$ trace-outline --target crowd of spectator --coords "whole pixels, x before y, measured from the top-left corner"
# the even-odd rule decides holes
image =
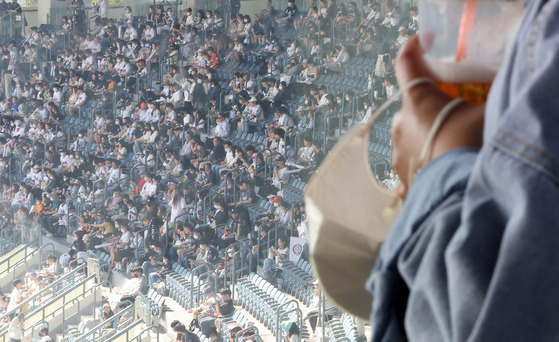
[[[104,250],[111,255],[110,271],[144,279],[123,294],[140,293],[157,282],[175,262],[193,270],[203,263],[216,270],[211,277],[228,280],[239,240],[253,247],[246,259],[256,271],[258,260],[263,261],[263,276],[273,282],[289,252],[289,235],[307,238],[305,209],[301,202],[287,203],[283,189],[296,177],[306,182],[324,157],[328,146],[322,146],[322,136],[368,119],[377,106],[396,92],[393,63],[397,51],[418,28],[418,9],[412,6],[406,14],[389,0],[385,2],[344,3],[333,0],[311,0],[308,8],[299,9],[293,0],[282,10],[274,8],[270,0],[259,14],[242,14],[236,1],[215,11],[187,8],[182,14],[161,6],[150,7],[147,13],[134,13],[128,5],[120,18],[109,18],[105,0],[95,5],[99,15],[92,30],[80,26],[80,17],[64,17],[60,26],[45,25],[29,27],[23,38],[6,37],[1,47],[0,118],[0,177],[2,181],[0,223],[6,231],[29,220],[39,223],[46,234],[59,236],[74,235],[70,250],[57,262],[67,267],[85,261],[88,251]],[[365,94],[350,91],[334,93],[318,81],[321,75],[342,75],[345,65],[355,56],[366,58],[373,67],[367,78]],[[268,245],[267,233],[276,227],[286,227],[277,237],[277,246]],[[251,210],[261,201],[270,201],[267,213],[251,216]],[[389,173],[383,183],[392,189],[397,179]]]

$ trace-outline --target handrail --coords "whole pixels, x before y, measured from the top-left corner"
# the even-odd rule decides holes
[[[25,269],[28,270],[29,268],[29,262],[26,260],[21,260],[20,262],[16,263],[17,264],[13,266],[15,267],[20,266],[23,264],[25,264]],[[15,271],[12,275],[12,282],[16,280],[16,273]]]
[[[197,303],[196,304],[195,298],[200,299],[200,286],[203,282],[200,280],[200,276],[205,273],[213,271],[213,268],[210,267],[210,264],[206,264],[204,263],[191,270],[190,275],[190,284],[191,288],[190,293],[190,300],[189,307],[195,307]],[[206,269],[206,272],[202,272],[200,271]],[[195,297],[194,293],[196,290],[196,297]],[[195,280],[194,276],[196,278],[196,282]],[[195,274],[199,273],[200,275]]]
[[[41,251],[42,253],[43,248],[48,247],[46,246],[51,246],[52,248],[52,253],[53,255],[55,251],[55,247],[53,243],[47,243],[47,244],[40,246],[39,250],[39,258],[40,262],[39,264],[41,265],[43,261]]]
[[[96,341],[95,333],[101,333],[98,338],[101,339],[106,335],[112,331],[117,330],[124,325],[122,321],[120,325],[118,320],[123,316],[128,313],[132,313],[132,318],[126,319],[124,323],[129,323],[128,321],[131,319],[134,319],[134,305],[129,301],[124,301],[129,304],[126,308],[119,312],[115,314],[107,320],[103,321],[92,328],[89,331],[75,339],[73,342],[88,341]],[[110,331],[103,333],[104,327],[111,323],[116,322],[116,326],[114,323]]]
[[[264,179],[269,179],[269,170],[271,165],[274,161],[274,157],[279,156],[283,156],[281,153],[277,152],[272,152],[266,156],[264,162],[265,162]]]
[[[21,243],[21,232],[19,231],[15,231],[7,237],[2,238],[2,242],[3,244],[8,242]],[[9,250],[0,256],[0,257],[8,254],[11,250]],[[20,241],[16,241],[17,239],[18,236]]]
[[[281,334],[281,326],[280,324],[283,318],[295,311],[298,317],[297,322],[300,329],[303,327],[302,312],[299,306],[299,302],[294,299],[279,305],[277,309],[276,322],[276,342],[281,342],[283,339],[283,334]],[[296,303],[296,307],[287,311],[283,311],[281,307],[289,308],[292,303]]]
[[[12,253],[5,259],[1,261],[0,262],[0,266],[4,265],[2,264],[8,263],[8,265],[5,271],[0,272],[0,277],[6,272],[10,272],[10,268],[17,266],[21,260],[18,260],[15,265],[11,265],[11,260],[14,255],[16,255],[22,251],[25,250],[25,254],[24,259],[25,259],[29,256],[27,252],[27,249],[32,246],[30,245],[32,244],[25,244],[20,248],[12,251]]]
[[[143,333],[147,331],[152,331],[150,330],[155,329],[157,334],[156,337],[156,341],[159,342],[160,327],[159,329],[159,327],[155,325],[152,325],[148,327],[143,329],[139,334],[138,336],[134,337],[134,340],[141,342],[142,340],[141,336],[142,336]],[[130,341],[134,341],[132,340],[127,340]]]
[[[29,313],[25,313],[27,318],[33,316],[38,313],[42,313],[42,318],[39,320],[44,323],[46,316],[55,316],[60,309],[65,310],[66,304],[67,304],[65,296],[74,290],[80,287],[80,286],[84,287],[82,295],[85,295],[86,292],[97,288],[95,286],[91,288],[86,290],[85,287],[90,280],[94,278],[92,275],[88,277],[83,279],[80,283],[76,284],[69,288],[66,288],[66,291],[55,297],[50,298],[49,302],[42,305]],[[62,306],[56,309],[47,315],[45,314],[45,310],[52,304],[59,300],[59,299],[64,298]],[[0,334],[0,337],[6,334],[8,329],[7,325]],[[28,330],[30,328],[25,328],[24,332]],[[71,299],[73,302],[76,298]]]
[[[56,290],[57,286],[70,278],[74,279],[77,273],[86,269],[85,264],[82,264],[74,270],[70,272],[65,274],[51,284],[46,287],[42,289],[37,293],[30,297],[26,299],[11,310],[0,316],[0,321],[2,321],[6,318],[16,313],[24,306],[30,303],[36,299],[39,298],[47,292],[52,290],[53,295],[57,292]],[[66,287],[62,287],[62,291],[63,289]]]
[[[34,328],[38,325],[46,325],[46,327],[50,332],[50,326],[48,322],[44,321],[40,321],[38,322],[37,322],[32,325],[28,328],[31,328],[31,336],[33,336]]]
[[[126,335],[126,341],[130,341],[137,337],[132,337],[132,339],[129,336],[129,334],[132,330],[133,333],[135,327],[143,323],[142,319],[134,322],[132,324],[126,327],[126,330],[123,330],[119,332],[112,336],[109,341],[114,341],[118,339],[118,337],[123,336],[121,335]],[[94,342],[96,341],[91,341]]]

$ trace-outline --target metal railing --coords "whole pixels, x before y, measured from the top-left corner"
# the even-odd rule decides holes
[[[45,322],[47,318],[57,316],[62,314],[63,318],[63,331],[66,317],[66,311],[68,304],[73,305],[77,302],[79,306],[79,299],[86,297],[88,292],[94,292],[95,297],[97,297],[98,286],[96,285],[90,288],[88,286],[90,280],[94,279],[94,276],[89,276],[77,284],[75,284],[56,296],[49,299],[48,302],[43,304],[39,307],[26,313],[25,322],[29,320],[34,321],[30,327],[24,328],[24,334],[28,334],[31,328],[38,322]],[[0,333],[0,339],[5,337],[8,332],[7,326]],[[71,298],[66,298],[76,290],[81,294],[77,297]],[[56,305],[56,309],[52,307]],[[61,305],[58,304],[62,301]],[[81,290],[77,290],[80,288],[81,286]]]
[[[302,330],[303,325],[302,312],[299,306],[299,302],[294,299],[279,305],[277,309],[276,320],[276,333],[275,331],[276,342],[281,342],[284,338],[282,332],[281,323],[285,318],[290,319],[290,314],[295,313],[297,317],[295,323],[297,323],[299,328]],[[294,302],[295,306],[292,306]]]
[[[20,311],[22,307],[26,306],[30,306],[36,302],[36,301],[41,299],[44,295],[48,295],[52,294],[53,298],[57,294],[71,286],[75,285],[75,280],[83,280],[86,269],[86,265],[82,263],[79,267],[72,271],[63,275],[51,284],[43,288],[38,292],[27,298],[11,310],[0,316],[0,321],[5,319]]]
[[[96,325],[87,332],[72,340],[74,342],[96,342],[105,341],[116,335],[120,329],[128,327],[130,323],[134,322],[134,306],[130,301],[126,301],[129,305],[121,311],[115,314],[106,320]],[[111,329],[106,327],[112,325]]]
[[[4,259],[0,261],[0,269],[4,268],[0,273],[0,278],[14,271],[16,267],[20,266],[26,261],[28,257],[38,252],[37,247],[33,244],[27,244],[15,250],[8,256]],[[20,255],[23,251],[23,259],[14,260],[13,261],[14,257]]]

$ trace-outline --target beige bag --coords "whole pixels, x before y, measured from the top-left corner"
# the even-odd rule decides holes
[[[311,259],[313,267],[323,289],[336,305],[353,315],[363,319],[369,319],[372,305],[372,296],[365,288],[365,284],[376,262],[380,248],[401,208],[401,204],[396,195],[398,190],[391,192],[378,183],[371,171],[368,158],[368,147],[370,127],[376,118],[404,91],[417,84],[432,81],[425,78],[418,78],[410,83],[374,113],[366,124],[358,124],[346,133],[342,139],[329,154],[309,183],[305,195],[306,211],[308,216]],[[427,138],[419,161],[424,160],[438,129],[451,110],[464,99],[457,98],[446,105],[439,114]],[[411,183],[416,170],[411,169],[409,178]]]
[[[325,292],[339,307],[361,318],[368,319],[371,308],[372,296],[365,289],[364,284],[374,266],[381,244],[386,237],[396,215],[384,215],[385,208],[389,207],[394,201],[395,195],[377,183],[370,168],[368,158],[369,124],[359,124],[350,130],[330,153],[309,183],[305,196],[306,209],[309,220],[309,230],[311,254],[313,267]]]

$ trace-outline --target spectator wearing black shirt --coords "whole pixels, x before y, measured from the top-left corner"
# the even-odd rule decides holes
[[[223,141],[222,139],[218,137],[214,137],[213,142],[213,146],[214,146],[208,157],[210,162],[213,164],[219,164],[224,160],[226,156],[226,152],[223,145]]]
[[[233,314],[235,310],[231,296],[231,291],[228,289],[222,289],[220,292],[221,297],[222,301],[220,304],[220,308],[219,310],[222,316],[227,317],[231,317]]]
[[[183,324],[179,324],[174,327],[174,330],[177,334],[176,342],[200,342],[200,341],[197,335],[187,330],[185,326]]]

